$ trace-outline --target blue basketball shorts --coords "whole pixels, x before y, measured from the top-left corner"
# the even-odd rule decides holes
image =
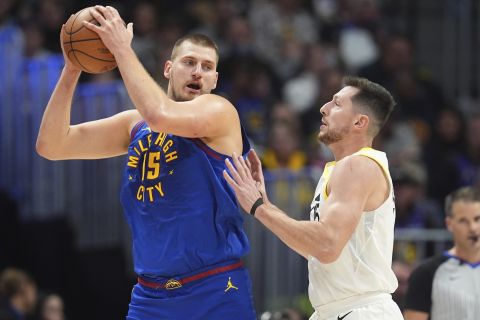
[[[255,320],[256,316],[253,301],[251,282],[248,272],[244,267],[234,269],[196,279],[196,274],[185,279],[191,279],[186,283],[182,283],[175,280],[170,280],[161,287],[156,287],[153,283],[141,280],[133,287],[127,320],[224,320]]]

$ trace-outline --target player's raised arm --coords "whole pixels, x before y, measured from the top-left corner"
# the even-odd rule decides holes
[[[51,160],[72,159],[90,159],[111,157],[126,153],[129,140],[129,130],[140,117],[136,111],[128,111],[109,118],[71,126],[70,121],[72,99],[81,71],[71,63],[64,53],[65,66],[62,72],[45,110],[40,127],[36,144],[36,150],[41,156]],[[63,44],[60,40],[62,47],[63,52]]]
[[[167,92],[163,91],[151,77],[139,61],[131,47],[131,42],[133,35],[132,23],[125,26],[116,9],[110,7],[96,6],[92,14],[101,25],[97,26],[84,21],[85,26],[98,33],[105,44],[114,55],[127,90],[135,106],[152,130],[166,132],[185,137],[213,138],[226,135],[233,129],[238,129],[239,123],[238,114],[230,102],[219,96],[208,94],[216,87],[218,76],[216,69],[218,61],[218,52],[215,46],[208,43],[187,41],[176,44],[173,50],[171,60],[167,61],[165,65],[164,74],[167,79],[176,81],[170,83]]]

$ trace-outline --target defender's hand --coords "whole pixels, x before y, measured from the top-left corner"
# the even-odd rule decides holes
[[[263,196],[258,189],[256,181],[252,177],[251,172],[242,156],[237,156],[234,152],[232,157],[233,161],[233,165],[227,158],[225,162],[230,174],[225,169],[223,173],[224,177],[228,183],[233,188],[239,203],[243,210],[249,213],[252,207],[257,200]]]

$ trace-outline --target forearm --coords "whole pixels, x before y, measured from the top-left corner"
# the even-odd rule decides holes
[[[307,259],[312,255],[322,262],[331,262],[333,249],[331,232],[326,228],[322,222],[316,221],[298,221],[289,217],[282,211],[278,208],[270,204],[266,204],[258,207],[255,217],[285,243],[289,247]]]
[[[133,103],[139,112],[148,124],[155,129],[155,125],[161,116],[165,114],[166,104],[169,99],[166,94],[153,79],[148,73],[138,59],[132,48],[128,47],[118,51],[115,57],[126,88]]]
[[[61,73],[60,78],[51,96],[44,113],[38,134],[36,147],[39,154],[47,158],[53,159],[59,156],[62,149],[62,143],[67,136],[70,128],[70,121],[71,107],[74,91],[81,72],[69,70],[65,67]]]

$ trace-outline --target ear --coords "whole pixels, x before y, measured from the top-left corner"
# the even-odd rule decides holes
[[[170,79],[171,75],[171,70],[173,62],[171,60],[167,60],[165,63],[164,68],[164,75],[166,79]]]
[[[220,73],[216,72],[216,76],[214,84],[212,90],[216,88],[218,80],[219,74]]]
[[[354,125],[357,129],[361,129],[368,128],[369,122],[370,121],[368,116],[364,114],[358,114],[358,116],[356,118]]]
[[[447,216],[445,219],[445,224],[447,228],[451,233],[452,231],[452,221],[451,217]]]

